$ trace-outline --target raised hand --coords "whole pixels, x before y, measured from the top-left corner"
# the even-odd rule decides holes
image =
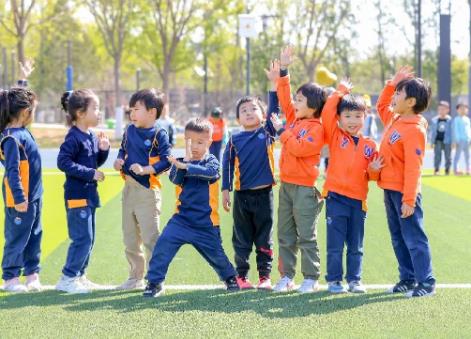
[[[103,151],[107,151],[110,147],[110,143],[109,139],[105,134],[104,132],[100,132],[98,135],[99,143],[99,149]]]
[[[404,66],[399,69],[391,80],[391,82],[394,86],[398,86],[396,85],[403,80],[413,78],[414,76],[414,74],[412,66]]]
[[[275,59],[270,62],[270,66],[269,69],[264,69],[265,72],[267,77],[270,81],[272,85],[272,90],[276,90],[276,88],[277,82],[280,77],[280,61],[277,59]]]
[[[294,61],[295,57],[294,51],[294,47],[290,45],[288,45],[281,50],[280,57],[280,67],[283,69],[285,69]]]
[[[350,93],[353,88],[353,86],[349,78],[345,78],[341,80],[337,87],[337,90],[342,96],[350,94]]]
[[[20,76],[20,80],[27,80],[30,75],[34,70],[34,61],[31,59],[27,59],[24,63],[20,62],[19,63]]]

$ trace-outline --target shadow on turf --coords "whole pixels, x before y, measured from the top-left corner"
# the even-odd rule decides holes
[[[247,291],[236,293],[228,293],[222,290],[200,290],[202,291],[175,292],[155,298],[144,298],[139,292],[103,291],[82,295],[64,295],[53,291],[35,294],[10,295],[0,298],[0,309],[12,309],[35,306],[62,306],[65,310],[73,312],[90,312],[104,310],[114,310],[118,312],[131,312],[145,310],[156,310],[175,313],[193,311],[225,313],[229,314],[247,311],[253,312],[268,318],[291,318],[316,314],[327,314],[355,308],[374,303],[383,303],[405,298],[400,295],[393,295],[382,293],[369,293],[362,295],[355,295],[349,294],[334,296],[325,291],[312,294],[301,294],[297,293],[277,294],[269,292]]]

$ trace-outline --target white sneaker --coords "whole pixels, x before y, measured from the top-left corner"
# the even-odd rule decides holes
[[[127,280],[122,284],[115,288],[118,290],[144,290],[146,286],[144,280],[137,279],[133,278],[130,278]]]
[[[348,283],[348,291],[352,293],[365,293],[367,292],[366,288],[362,283],[361,281],[352,281]]]
[[[91,291],[85,287],[80,281],[79,277],[68,277],[64,275],[63,274],[61,278],[59,281],[56,286],[56,290],[65,292],[73,294],[79,294],[88,293]]]
[[[4,290],[8,292],[17,293],[23,293],[28,291],[27,287],[24,285],[20,283],[19,278],[15,278],[11,279],[4,281]]]
[[[274,285],[273,291],[278,292],[286,292],[290,291],[294,289],[295,285],[292,279],[286,276],[284,276],[279,280],[275,286]]]
[[[88,279],[85,274],[78,278],[79,281],[82,285],[83,286],[89,290],[96,290],[104,288],[100,285],[96,284],[89,280]]]
[[[39,274],[38,276],[37,272],[26,277],[26,283],[25,285],[28,291],[33,292],[38,292],[42,290],[42,286],[39,279]]]
[[[300,286],[297,290],[298,292],[303,293],[310,293],[315,292],[319,290],[319,284],[317,280],[311,279],[304,279],[304,280]]]

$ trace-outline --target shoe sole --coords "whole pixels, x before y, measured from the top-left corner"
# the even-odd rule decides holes
[[[165,292],[162,290],[158,292],[153,295],[151,294],[143,294],[143,297],[148,298],[156,298],[162,295]]]
[[[406,298],[415,298],[430,297],[435,295],[436,293],[436,291],[433,291],[433,292],[420,296],[413,296],[412,293],[406,293]]]

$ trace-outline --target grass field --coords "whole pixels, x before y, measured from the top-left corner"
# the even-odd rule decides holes
[[[0,338],[16,337],[20,334],[25,337],[60,337],[66,338],[89,337],[231,337],[307,337],[468,337],[471,332],[469,313],[471,306],[471,289],[439,289],[436,297],[413,300],[385,294],[383,290],[371,290],[366,295],[356,296],[352,295],[332,296],[324,292],[309,295],[285,294],[251,291],[229,294],[221,290],[171,290],[156,300],[143,299],[139,292],[100,291],[85,295],[66,295],[51,291],[34,294],[12,295],[0,292]],[[471,283],[471,250],[471,177],[443,177],[423,176],[423,186],[426,226],[431,244],[435,273],[439,283]],[[88,274],[90,279],[99,283],[117,285],[127,278],[127,267],[121,239],[121,210],[120,191],[123,183],[118,176],[109,175],[100,189],[103,206],[97,213],[97,240]],[[62,195],[63,175],[45,170],[44,180],[43,249],[41,278],[44,284],[55,284],[60,275],[68,244]],[[387,284],[397,281],[397,266],[389,240],[381,191],[371,184],[368,219],[366,225],[364,268],[363,280],[367,284]],[[177,285],[219,284],[216,275],[192,247],[182,247],[170,268],[166,284]],[[162,227],[173,212],[175,199],[173,186],[164,178]],[[221,210],[224,247],[232,260],[233,254],[231,243],[231,216]],[[325,222],[323,217],[318,226],[318,234],[322,256],[322,271],[325,272]],[[250,276],[254,282],[257,276],[254,270]],[[295,282],[300,283],[302,279],[298,273]],[[273,278],[277,280],[278,274],[274,269]],[[0,236],[0,244],[3,249],[3,236]],[[3,221],[3,207],[0,214]]]

